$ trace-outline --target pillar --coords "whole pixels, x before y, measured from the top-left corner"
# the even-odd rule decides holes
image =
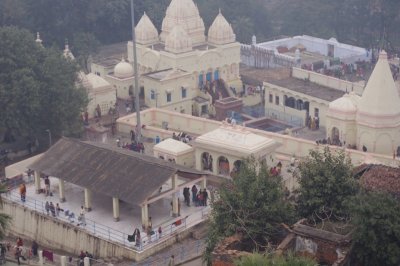
[[[207,181],[206,177],[203,177],[203,178],[200,185],[201,187],[201,189],[206,189],[207,187]]]
[[[42,266],[44,265],[43,256],[43,252],[44,251],[40,250],[38,252],[39,261],[39,265]]]
[[[145,228],[147,228],[148,224],[148,205],[147,203],[141,206],[143,207],[141,207],[142,213],[142,226]]]
[[[67,260],[66,256],[60,256],[60,260],[61,266],[67,266]]]
[[[179,204],[179,193],[178,191],[173,194],[172,195],[172,216],[175,217],[179,216],[180,215]],[[178,188],[178,175],[176,174],[171,178],[172,182],[172,188],[173,190],[177,188]]]
[[[218,157],[213,154],[212,153],[213,161],[213,172],[215,175],[219,175],[218,170],[219,170],[218,167],[218,161],[219,157]]]
[[[90,266],[90,261],[89,257],[85,257],[84,260],[84,266]]]
[[[63,180],[59,178],[59,198],[60,202],[65,202],[65,191],[64,184],[65,186],[64,180]]]
[[[36,194],[39,194],[41,187],[40,177],[40,173],[36,171],[34,171],[35,187]]]
[[[92,204],[91,199],[91,191],[89,189],[85,188],[84,191],[84,198],[85,202],[84,206],[86,210],[86,211],[90,212],[92,208],[91,209]]]
[[[119,202],[119,198],[117,198],[113,197],[113,213],[114,221],[117,222],[120,220],[120,211]]]

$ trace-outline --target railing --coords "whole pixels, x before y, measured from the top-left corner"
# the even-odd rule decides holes
[[[149,236],[141,234],[141,241],[137,244],[133,242],[128,242],[127,238],[129,234],[116,230],[112,228],[89,219],[85,218],[86,225],[82,225],[77,219],[68,217],[61,213],[58,215],[52,217],[77,226],[91,234],[97,237],[122,244],[125,246],[141,251],[150,245],[153,245],[166,239],[171,235],[179,231],[182,231],[188,227],[197,224],[206,219],[209,211],[209,207],[185,217],[179,217],[165,224],[154,226],[154,235]],[[22,205],[37,212],[47,215],[44,202],[28,197],[25,198],[25,202],[22,202],[20,195],[16,191],[11,191],[4,196],[9,200]],[[159,236],[158,229],[161,225],[162,230],[162,234]],[[201,217],[199,219],[192,221],[188,221],[197,216]]]
[[[205,250],[206,245],[204,240],[198,240],[193,242],[184,244],[161,255],[151,257],[141,262],[133,263],[133,266],[163,266],[168,265],[169,261],[171,260],[171,256],[174,256],[174,261],[175,265],[191,260],[196,258],[201,257]]]

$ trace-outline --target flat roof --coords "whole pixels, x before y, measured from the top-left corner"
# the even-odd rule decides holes
[[[288,68],[272,68],[268,69],[264,68],[258,68],[252,67],[242,64],[240,64],[240,72],[241,78],[244,83],[248,85],[257,86],[262,86],[264,82],[268,82],[268,80],[275,79],[280,79],[288,77],[290,77],[290,69]]]
[[[208,44],[202,44],[194,46],[193,45],[193,50],[198,50],[203,51],[216,48],[215,46]],[[148,47],[152,47],[153,50],[160,51],[165,51],[165,44],[160,42],[158,43],[153,45],[149,45]]]
[[[346,92],[319,85],[315,83],[295,78],[291,77],[286,78],[277,80],[270,80],[265,82],[288,89],[297,92],[310,96],[330,102],[342,97]]]
[[[170,69],[166,69],[148,73],[143,76],[145,76],[159,81],[164,80],[180,77],[188,74],[189,73],[185,71],[180,69],[176,69],[168,68]]]
[[[127,56],[127,42],[122,42],[118,43],[101,46],[98,50],[98,52],[93,55],[93,62],[101,65],[108,66],[112,63],[113,63],[113,60],[118,60],[114,65],[119,62],[120,62],[122,57],[126,58]]]
[[[190,145],[186,144],[181,141],[175,140],[171,138],[169,138],[155,145],[153,148],[154,151],[158,151],[170,154],[176,156],[177,156],[188,153],[189,152],[193,152],[194,150]]]

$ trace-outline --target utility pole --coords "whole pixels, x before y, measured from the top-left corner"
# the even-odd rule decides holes
[[[139,76],[138,69],[137,56],[136,45],[135,26],[134,5],[134,0],[131,0],[131,8],[132,30],[132,35],[133,53],[134,65],[133,63],[134,68],[135,78],[134,86],[135,94],[135,108],[137,117],[137,121],[135,139],[137,143],[139,143],[141,138],[141,132],[140,111],[140,103],[139,99],[140,95],[139,89],[140,91],[139,84]]]

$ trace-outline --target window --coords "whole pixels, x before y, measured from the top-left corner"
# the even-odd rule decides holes
[[[186,98],[187,96],[187,89],[183,87],[181,89],[182,94],[182,98]]]
[[[279,105],[279,96],[275,96],[275,104],[278,105]]]
[[[269,94],[269,102],[272,103],[273,103],[273,95],[271,94]]]
[[[314,108],[314,117],[319,117],[319,109],[318,108]]]
[[[171,97],[172,99],[171,95],[170,91],[169,93],[168,91],[166,95],[167,102],[171,102]]]
[[[151,100],[154,100],[155,98],[155,91],[153,90],[151,90],[151,92],[150,96]]]

